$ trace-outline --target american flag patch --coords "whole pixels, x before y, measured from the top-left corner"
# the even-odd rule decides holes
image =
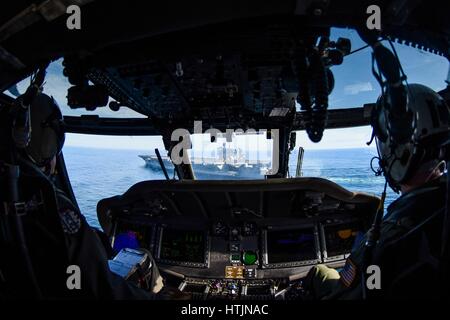
[[[340,276],[340,279],[344,285],[344,286],[349,287],[351,286],[356,277],[357,273],[357,269],[354,263],[352,262],[350,258],[349,257],[346,261],[344,268],[339,272]]]

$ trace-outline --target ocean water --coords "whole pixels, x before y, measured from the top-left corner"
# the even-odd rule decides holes
[[[144,154],[149,154],[149,150],[118,150],[83,148],[66,146],[63,151],[67,168],[71,182],[79,207],[90,225],[99,227],[96,211],[96,205],[100,199],[122,194],[135,183],[146,180],[165,179],[161,171],[156,171],[146,167],[144,161],[137,155]],[[350,191],[357,191],[380,195],[384,185],[384,178],[376,177],[370,168],[370,161],[377,151],[371,148],[360,149],[312,150],[306,150],[303,163],[303,176],[320,177],[334,181]],[[290,162],[290,175],[295,175],[297,156],[292,156]],[[386,200],[386,207],[398,196],[389,190]],[[169,176],[173,174],[169,171]]]

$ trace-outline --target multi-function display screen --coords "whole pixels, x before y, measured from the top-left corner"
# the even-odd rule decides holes
[[[140,248],[144,248],[148,249],[151,241],[152,232],[152,228],[147,226],[140,225],[136,225],[121,221],[118,223],[115,235],[113,248],[117,253],[122,249],[127,248],[136,249]]]
[[[271,230],[267,232],[267,255],[269,264],[280,263],[286,263],[317,259],[317,255],[314,231],[313,227],[304,229],[278,230]]]
[[[346,254],[350,253],[357,238],[362,235],[361,226],[357,223],[353,223],[349,224],[341,225],[325,226],[324,231],[326,244],[327,256],[330,257]]]
[[[162,231],[159,259],[163,260],[167,260],[179,262],[203,263],[205,262],[206,240],[206,235],[204,231],[189,231],[165,228]]]

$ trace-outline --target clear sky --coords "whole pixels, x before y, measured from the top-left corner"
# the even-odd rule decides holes
[[[345,58],[343,65],[332,67],[335,78],[335,86],[329,100],[330,108],[360,107],[365,103],[375,102],[380,92],[379,86],[371,72],[371,60],[370,47]],[[410,83],[422,83],[436,90],[440,90],[446,87],[445,81],[449,68],[449,64],[445,58],[404,45],[394,44],[399,55],[402,65]],[[299,132],[297,136],[297,146],[302,146],[308,149],[325,149],[366,147],[365,142],[370,139],[371,127],[358,127],[358,128],[326,130],[321,142],[316,144],[309,141],[305,132]],[[68,134],[65,145],[101,148],[128,149],[137,149],[146,150],[163,147],[161,137],[116,137]],[[69,85],[67,80],[62,74],[61,60],[49,66],[44,92],[53,96],[59,104],[65,115],[94,114],[86,110],[72,110],[67,106],[66,99],[67,89]],[[364,44],[355,31],[347,29],[332,29],[331,40],[335,40],[339,37],[351,38],[352,43],[352,49],[361,48]],[[142,117],[137,113],[124,107],[118,112],[113,112],[106,108],[102,108],[93,112],[102,116],[115,117]],[[18,85],[19,92],[24,92],[28,81],[24,81]]]

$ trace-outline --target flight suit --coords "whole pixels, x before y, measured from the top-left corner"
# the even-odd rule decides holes
[[[162,289],[162,280],[155,263],[152,257],[151,280],[150,279],[152,293],[142,289],[136,285],[111,272],[108,265],[108,256],[104,245],[96,232],[88,224],[84,217],[62,191],[57,190],[57,194],[58,208],[65,237],[68,254],[69,263],[80,267],[81,275],[81,290],[71,290],[70,295],[75,297],[84,298],[107,299],[156,299],[156,293]]]
[[[373,251],[371,264],[375,264],[380,267],[381,283],[381,290],[366,290],[372,297],[385,298],[430,298],[439,296],[437,289],[440,283],[437,270],[439,252],[440,252],[442,228],[442,219],[445,208],[446,176],[444,176],[402,195],[389,206],[381,226],[380,237]],[[318,265],[312,268],[304,280],[304,287],[308,293],[308,298],[319,299],[361,299],[363,295],[362,281],[366,236],[364,236],[360,242],[355,245],[343,268],[339,271],[323,265]],[[427,232],[418,232],[414,237],[410,237],[419,225],[430,225]]]

